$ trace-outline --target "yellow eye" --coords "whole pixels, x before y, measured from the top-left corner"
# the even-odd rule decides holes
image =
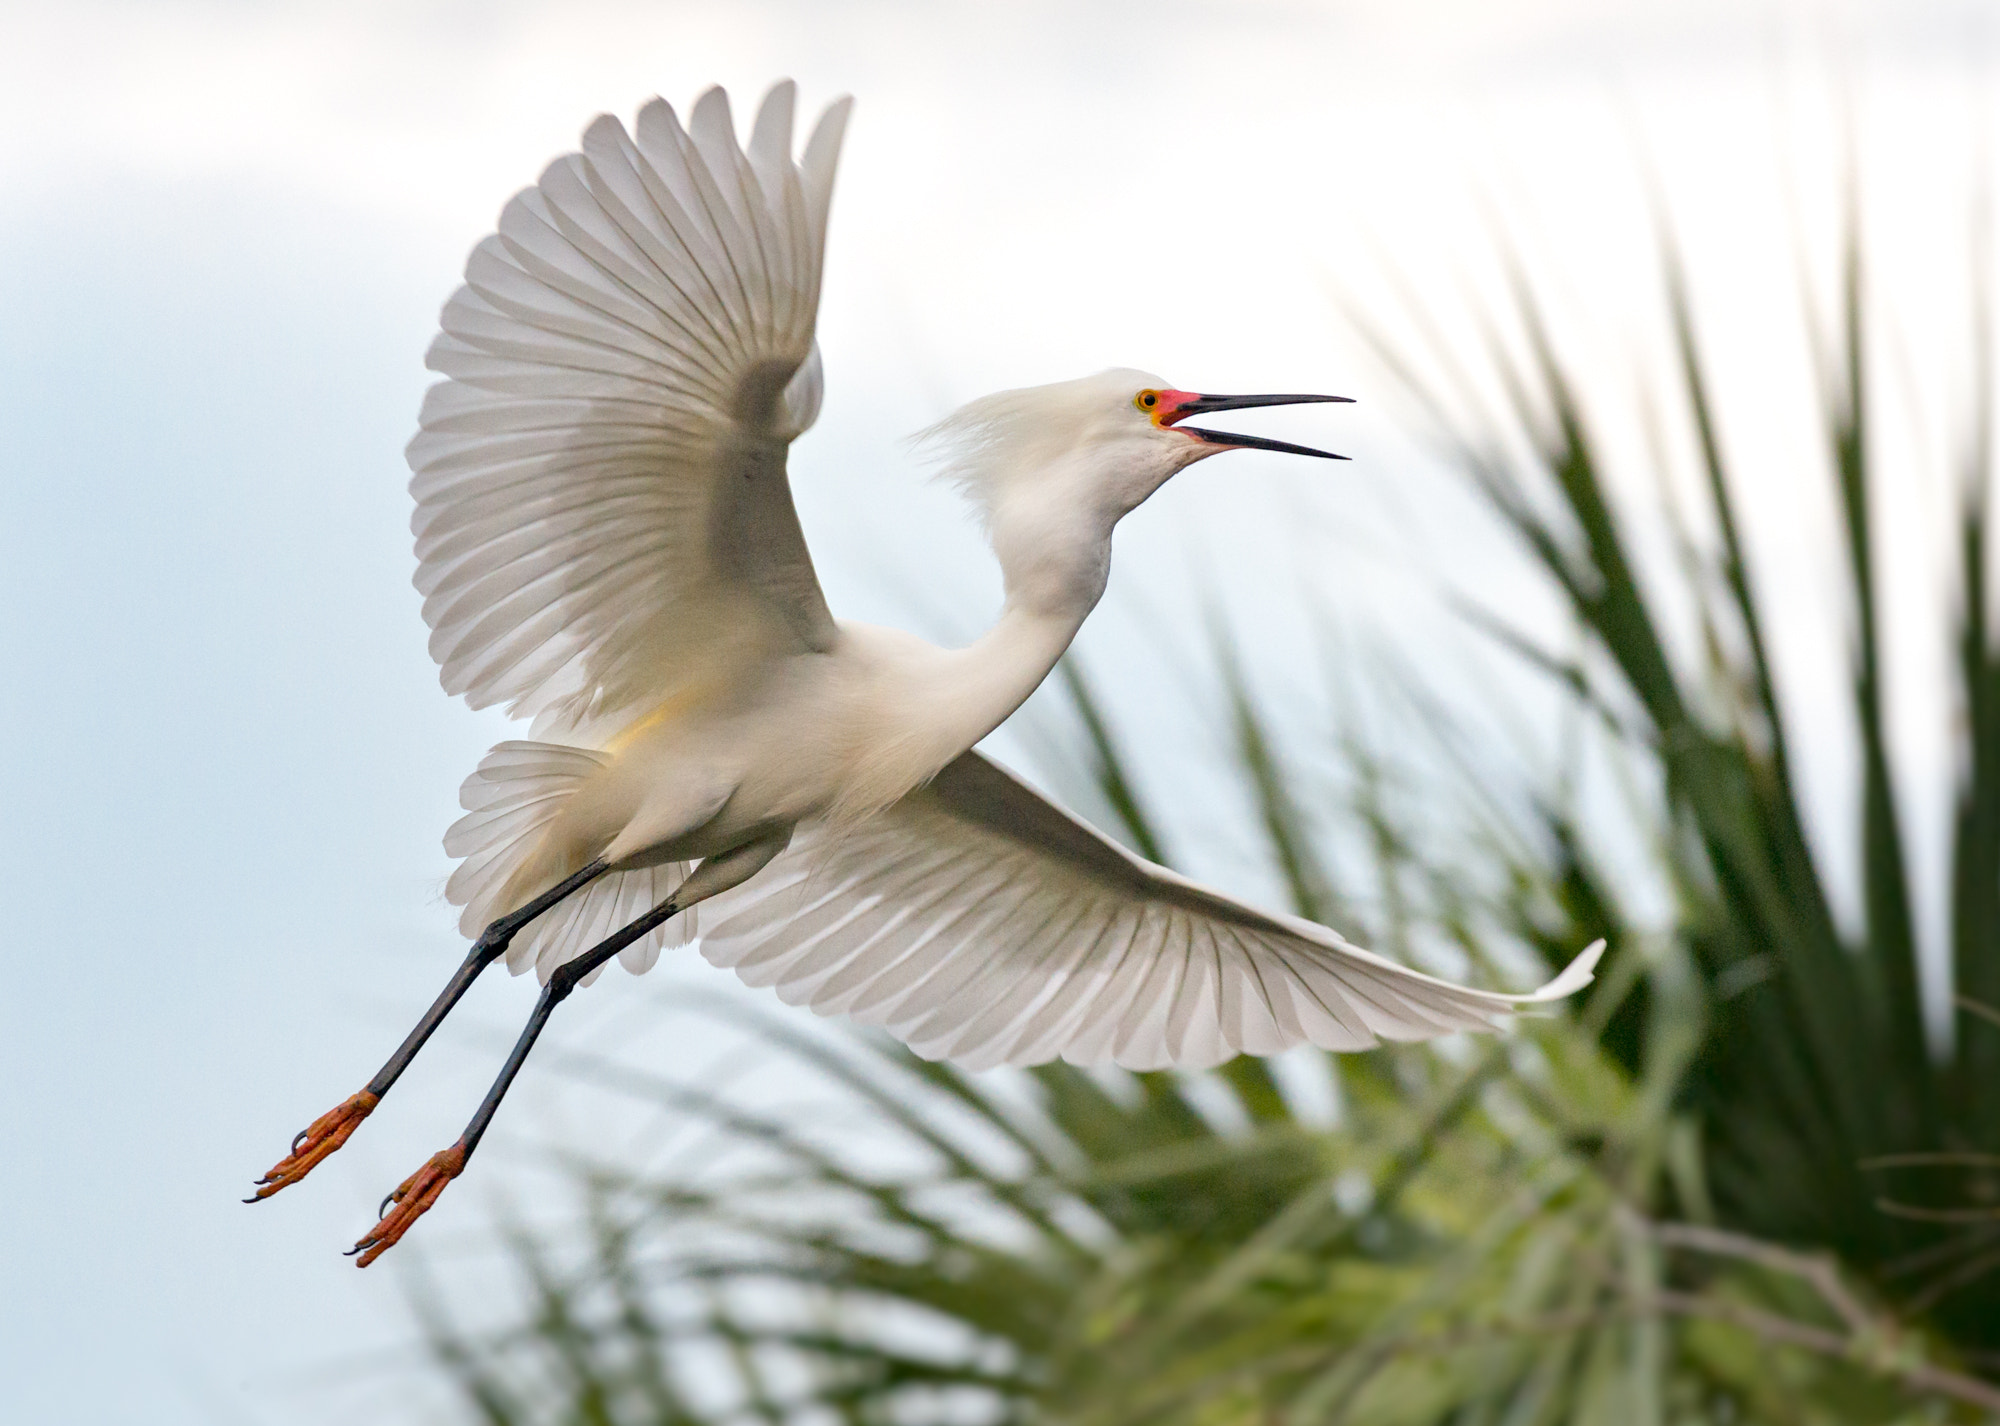
[[[1150,390],[1140,392],[1135,399],[1135,405],[1142,409],[1152,409],[1157,406],[1159,398],[1158,392]]]

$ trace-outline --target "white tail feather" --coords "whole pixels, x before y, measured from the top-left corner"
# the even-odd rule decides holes
[[[460,800],[467,813],[445,833],[445,851],[462,861],[447,883],[446,900],[463,908],[459,928],[469,939],[514,907],[499,902],[514,874],[537,849],[545,831],[580,785],[606,761],[602,755],[574,747],[531,741],[508,741],[495,746],[461,787]],[[689,872],[686,863],[671,863],[656,867],[606,874],[543,914],[516,936],[506,955],[509,971],[518,975],[533,965],[544,984],[555,969],[663,901]],[[634,975],[652,969],[664,947],[686,945],[696,934],[692,908],[620,952],[619,961]]]

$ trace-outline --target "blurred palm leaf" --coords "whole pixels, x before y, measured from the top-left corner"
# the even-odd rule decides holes
[[[2000,1275],[1966,1276],[1940,1297],[1937,1273],[1960,1270],[1957,1253],[1993,1244],[2000,1224],[1926,1225],[1881,1209],[1883,1195],[1940,1192],[1939,1178],[1887,1180],[1881,1165],[1918,1151],[1995,1145],[1994,1026],[1963,1021],[1952,1059],[1936,1059],[1923,1033],[1912,898],[1891,770],[1879,619],[1883,583],[1870,516],[1880,478],[1870,437],[1869,353],[1859,245],[1850,228],[1841,269],[1838,334],[1820,351],[1826,455],[1843,523],[1852,655],[1852,716],[1859,739],[1861,931],[1843,936],[1809,841],[1768,650],[1768,621],[1754,596],[1712,396],[1678,263],[1669,250],[1665,284],[1686,413],[1697,437],[1716,542],[1687,582],[1706,632],[1703,664],[1684,668],[1671,654],[1608,490],[1601,444],[1526,282],[1516,278],[1516,311],[1530,357],[1524,368],[1492,347],[1533,460],[1508,459],[1505,443],[1478,428],[1451,427],[1462,462],[1558,587],[1604,659],[1576,675],[1595,704],[1637,707],[1632,748],[1661,769],[1669,822],[1689,836],[1667,836],[1682,905],[1677,931],[1706,984],[1711,1028],[1680,1094],[1702,1123],[1711,1192],[1724,1221],[1783,1240],[1824,1244],[1928,1307],[1970,1348],[2000,1348]],[[1987,626],[1985,520],[1993,486],[1984,402],[1965,462],[1959,544],[1959,700],[1967,712],[1953,862],[1952,942],[1958,986],[1978,998],[2000,982],[2000,821],[2000,730],[1994,698],[2000,655]],[[1958,1191],[1990,1194],[1998,1184],[1971,1176]],[[1397,352],[1390,364],[1410,381],[1418,363]]]
[[[512,1330],[463,1333],[433,1301],[422,1304],[435,1354],[485,1421],[497,1423],[788,1421],[811,1409],[853,1422],[982,1420],[1147,1423],[1500,1420],[1667,1421],[1673,1404],[1731,1420],[1910,1421],[1921,1398],[2000,1405],[2000,1393],[1930,1363],[1931,1347],[1856,1294],[1831,1266],[1711,1229],[1696,1237],[1641,1215],[1672,1117],[1664,1087],[1629,1078],[1580,1028],[1544,1025],[1520,1048],[1490,1042],[1462,1064],[1407,1049],[1342,1062],[1340,1124],[1315,1128],[1296,1113],[1219,1115],[1201,1077],[1094,1075],[1061,1065],[1036,1070],[1027,1098],[875,1040],[837,1047],[765,1021],[755,1033],[837,1075],[902,1142],[833,1148],[804,1124],[757,1116],[611,1060],[569,1055],[565,1072],[709,1120],[753,1153],[706,1182],[639,1180],[606,1163],[572,1162],[587,1205],[576,1240],[508,1236],[529,1309]],[[868,1166],[899,1157],[921,1165],[889,1174]]]

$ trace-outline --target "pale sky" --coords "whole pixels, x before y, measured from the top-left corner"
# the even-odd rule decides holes
[[[1962,387],[1964,216],[1994,48],[1981,5],[1932,0],[1861,3],[1046,3],[88,4],[0,4],[0,689],[11,753],[0,764],[14,972],[0,1001],[0,1198],[10,1226],[0,1297],[0,1413],[33,1422],[301,1422],[393,1419],[397,1377],[368,1353],[411,1340],[393,1260],[362,1274],[341,1256],[385,1190],[458,1131],[530,996],[522,982],[489,984],[381,1114],[311,1182],[253,1210],[236,1202],[298,1127],[363,1081],[462,953],[439,893],[458,781],[506,726],[439,693],[410,579],[403,446],[427,378],[420,356],[468,248],[593,115],[727,84],[743,117],[773,78],[796,77],[808,112],[842,92],[858,97],[835,202],[822,324],[829,399],[792,463],[802,512],[835,611],[962,640],[991,613],[998,582],[955,496],[927,484],[900,438],[982,391],[1136,364],[1193,390],[1340,390],[1360,405],[1275,415],[1261,428],[1353,454],[1336,471],[1249,453],[1197,466],[1122,530],[1112,591],[1081,645],[1115,704],[1197,871],[1269,895],[1177,665],[1200,668],[1202,591],[1218,587],[1245,633],[1258,684],[1302,727],[1324,706],[1326,676],[1301,590],[1345,628],[1462,677],[1438,589],[1479,591],[1546,629],[1549,609],[1338,327],[1336,293],[1389,311],[1392,266],[1464,336],[1465,294],[1490,291],[1495,211],[1566,302],[1565,341],[1617,405],[1659,357],[1637,154],[1649,155],[1686,237],[1717,369],[1750,404],[1732,431],[1767,579],[1803,608],[1825,587],[1830,507],[1795,453],[1809,409],[1791,231],[1825,231],[1842,106],[1852,115],[1885,301],[1905,320],[1883,440],[1901,455],[1884,537],[1908,571],[1892,621],[1918,631],[1945,590],[1926,568],[1948,492],[1938,474]],[[548,1095],[527,1083],[475,1168],[409,1241],[465,1243],[511,1183]],[[1912,637],[1894,653],[1904,765],[1934,778],[1940,651]],[[580,1001],[564,1034],[634,1022],[645,988],[616,973]],[[1801,637],[1786,656],[1796,689],[1833,690],[1838,641]],[[630,1053],[684,1069],[693,1049],[639,1038]],[[1935,852],[1941,809],[1916,800],[1915,845]],[[1826,767],[1841,754],[1838,729],[1806,735]],[[1848,792],[1829,774],[1814,794],[1836,816]]]

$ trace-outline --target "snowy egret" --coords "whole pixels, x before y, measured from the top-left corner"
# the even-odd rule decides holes
[[[461,862],[446,891],[474,945],[431,1009],[366,1088],[309,1126],[258,1187],[259,1200],[299,1180],[349,1138],[476,977],[495,960],[538,971],[545,987],[517,1044],[461,1138],[396,1188],[355,1252],[364,1267],[400,1238],[466,1164],[552,1009],[615,956],[636,973],[691,937],[703,901],[702,954],[793,1003],[884,1027],[921,1054],[979,1067],[1063,1059],[1137,1067],[1204,1066],[1307,1042],[1338,1051],[1480,1027],[1524,1003],[1556,1000],[1589,982],[1595,946],[1538,992],[1514,997],[1457,986],[1393,964],[1308,921],[1255,909],[1132,856],[972,749],[1042,683],[1106,588],[1115,523],[1191,463],[1244,446],[1334,458],[1313,448],[1182,424],[1205,412],[1344,399],[1317,395],[1202,396],[1132,369],[982,398],[932,430],[949,472],[979,507],[1004,578],[1004,607],[990,632],[962,650],[832,618],[819,588],[786,482],[787,446],[816,419],[822,380],[814,332],[829,202],[849,100],[828,108],[797,161],[792,156],[793,85],[780,83],[763,102],[747,147],[739,147],[725,94],[710,89],[682,126],[664,101],[644,106],[631,133],[607,115],[502,211],[498,231],[475,247],[427,359],[438,372],[410,447],[418,584],[446,692],[532,720],[531,739],[499,743],[466,782],[445,848]]]

